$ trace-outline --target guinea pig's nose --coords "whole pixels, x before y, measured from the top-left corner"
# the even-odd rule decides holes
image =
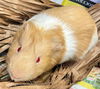
[[[19,79],[23,78],[23,73],[19,71],[12,71],[14,72],[10,72],[11,78],[12,80]]]
[[[9,65],[8,66],[8,71],[12,80],[17,81],[24,81],[25,79],[25,81],[29,78],[34,74],[32,71],[32,70],[34,66],[33,67],[33,62],[29,62],[29,60],[27,59],[23,60],[22,58],[18,58],[16,61],[16,62],[13,60],[11,60]]]

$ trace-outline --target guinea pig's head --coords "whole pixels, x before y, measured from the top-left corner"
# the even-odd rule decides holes
[[[44,30],[37,27],[31,22],[26,22],[20,29],[15,36],[8,53],[7,58],[7,65],[8,71],[10,75],[12,80],[17,81],[28,81],[33,79],[37,77],[43,73],[49,70],[57,64],[60,60],[61,59],[61,55],[63,52],[64,47],[61,46],[65,44],[59,36],[57,36],[61,34],[60,30],[58,30],[58,34],[54,31],[53,30],[49,31],[50,32]],[[63,51],[60,51],[61,50]]]

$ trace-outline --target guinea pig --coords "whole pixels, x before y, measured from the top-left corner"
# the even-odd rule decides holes
[[[36,78],[45,72],[46,72],[53,68],[55,65],[63,63],[70,60],[74,60],[74,57],[78,57],[81,61],[83,59],[88,52],[89,51],[95,46],[98,40],[97,29],[97,28],[93,20],[87,11],[84,7],[76,6],[66,6],[64,7],[57,7],[46,10],[34,16],[23,24],[23,26],[19,28],[19,30],[16,34],[10,48],[9,49],[7,56],[7,69],[11,77],[11,79],[15,81],[15,82],[22,81],[28,81]]]

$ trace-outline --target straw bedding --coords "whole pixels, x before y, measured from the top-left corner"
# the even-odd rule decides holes
[[[10,46],[14,36],[17,31],[17,28],[22,25],[24,21],[28,20],[30,18],[34,15],[38,13],[43,10],[55,7],[58,7],[62,5],[59,5],[49,1],[50,0],[0,0],[0,81],[11,81],[9,76],[6,70],[6,66],[5,62],[6,58],[6,55]],[[100,41],[98,41],[98,43],[95,48],[92,49],[91,52],[89,52],[83,60],[77,62],[73,62],[65,63],[61,65],[56,66],[54,69],[49,72],[44,74],[38,78],[36,80],[25,83],[17,84],[12,84],[14,89],[67,89],[73,84],[80,80],[81,80],[87,76],[90,71],[93,67],[94,66],[100,66],[98,63],[100,62]],[[89,9],[88,10],[89,12],[92,16],[95,21],[96,24],[98,28],[98,33],[100,38],[100,3]],[[4,89],[6,89],[6,84],[11,84],[7,82],[3,82],[5,83],[0,83],[0,85],[1,87],[5,85]],[[20,85],[25,85],[23,86],[18,86]]]

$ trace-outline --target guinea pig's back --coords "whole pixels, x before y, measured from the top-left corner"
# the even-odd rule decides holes
[[[95,45],[98,39],[97,33],[97,29],[95,24],[92,18],[84,7],[76,6],[67,6],[63,7],[59,7],[47,10],[41,13],[46,13],[48,15],[55,17],[60,20],[65,24],[69,26],[72,29],[69,31],[72,31],[74,39],[76,40],[76,48],[77,50],[76,55],[81,58]]]

